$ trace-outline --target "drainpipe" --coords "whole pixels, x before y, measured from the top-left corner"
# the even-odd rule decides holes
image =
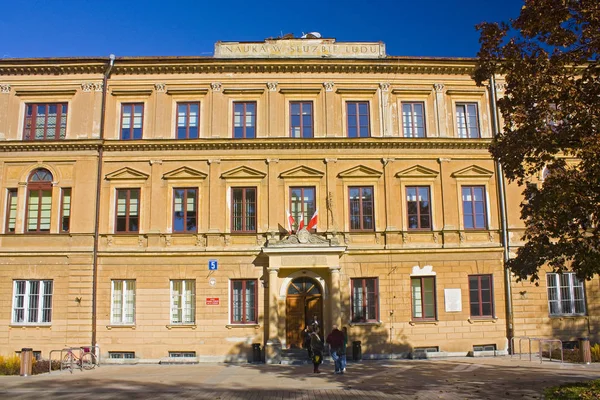
[[[97,182],[96,189],[95,214],[93,253],[92,290],[92,337],[91,341],[92,346],[96,346],[97,336],[97,291],[98,269],[99,226],[101,190],[102,182],[103,148],[104,140],[105,112],[106,104],[107,82],[114,65],[115,57],[114,53],[109,55],[109,62],[103,78],[102,97],[100,123],[100,142],[98,150]]]
[[[511,344],[511,340],[514,335],[512,302],[511,273],[506,265],[510,258],[509,251],[509,244],[507,218],[506,203],[506,197],[503,170],[499,161],[496,161],[496,177],[498,189],[498,198],[500,211],[501,227],[501,233],[503,249],[504,270],[505,280],[505,287],[507,330],[508,348],[511,355],[514,350],[510,348]],[[497,109],[497,95],[495,83],[495,76],[493,74],[490,79],[490,100],[492,119],[492,126],[494,138],[498,136],[500,131]]]

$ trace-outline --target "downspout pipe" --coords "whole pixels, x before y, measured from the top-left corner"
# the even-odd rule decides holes
[[[509,348],[509,354],[514,353],[511,347],[511,340],[514,335],[513,318],[511,276],[510,268],[507,268],[507,264],[510,258],[509,249],[509,243],[507,217],[505,181],[502,166],[496,159],[496,177],[498,189],[498,198],[500,211],[501,233],[503,252],[505,283],[506,317],[507,321],[506,323],[508,344]],[[490,87],[490,100],[492,119],[492,126],[494,138],[498,136],[500,132],[499,123],[499,118],[497,110],[497,94],[495,76],[493,75],[489,79]]]
[[[98,147],[98,159],[96,185],[95,218],[94,227],[93,257],[92,274],[92,332],[91,345],[94,346],[97,344],[97,296],[98,274],[98,263],[99,231],[100,207],[102,180],[103,152],[105,121],[106,98],[107,90],[107,83],[114,65],[115,59],[115,54],[110,54],[108,64],[103,77],[102,96],[100,122],[100,143]]]

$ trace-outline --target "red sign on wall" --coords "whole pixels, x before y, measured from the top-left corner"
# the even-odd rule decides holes
[[[206,298],[206,305],[220,305],[219,298]]]

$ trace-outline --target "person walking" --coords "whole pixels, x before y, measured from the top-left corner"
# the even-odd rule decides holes
[[[341,357],[342,353],[342,348],[344,345],[344,337],[343,333],[339,330],[337,325],[333,325],[332,332],[328,336],[326,341],[329,345],[332,358],[334,360],[335,370],[335,374],[343,374],[342,359]]]
[[[310,345],[312,353],[313,367],[313,373],[320,373],[319,366],[322,362],[323,358],[323,343],[319,335],[319,327],[314,325],[310,334]]]
[[[342,374],[346,372],[347,359],[347,355],[348,335],[348,331],[346,326],[342,327],[342,332],[344,336],[344,340],[341,355],[341,368]]]
[[[312,330],[311,326],[307,325],[303,331],[303,346],[307,351],[309,360],[312,360],[313,356],[311,346],[311,334]]]

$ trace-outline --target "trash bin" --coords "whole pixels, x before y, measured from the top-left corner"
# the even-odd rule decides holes
[[[20,376],[29,376],[32,374],[33,354],[33,348],[22,348],[20,355]],[[589,344],[588,347],[589,349]]]
[[[589,338],[585,337],[587,338],[579,338],[580,357],[583,364],[591,364],[591,354]]]
[[[261,362],[262,362],[261,349],[261,345],[258,343],[254,343],[253,345],[252,343],[253,352],[253,356],[252,360],[254,363]]]
[[[360,361],[362,358],[362,354],[361,341],[353,341],[352,344],[352,353],[353,361]]]

